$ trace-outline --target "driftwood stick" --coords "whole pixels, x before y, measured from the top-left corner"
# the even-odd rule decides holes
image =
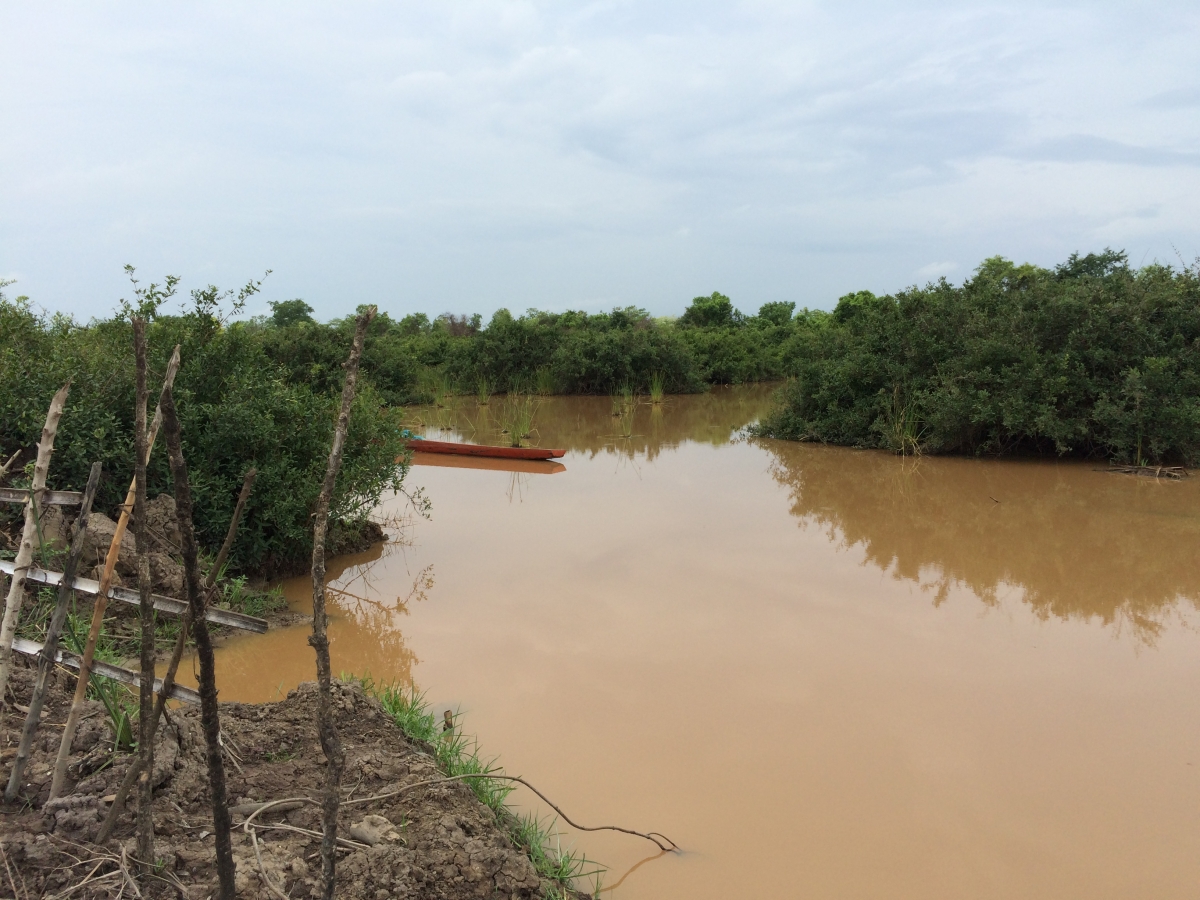
[[[71,383],[69,381],[53,396],[38,446],[35,467],[28,501],[26,505],[24,529],[15,562],[15,566],[0,626],[0,708],[4,707],[11,662],[12,644],[22,604],[25,572],[33,562],[34,543],[38,540],[41,496],[45,489],[48,471],[57,431]]]
[[[509,781],[521,784],[528,788],[551,807],[570,826],[581,831],[599,831],[610,830],[643,838],[654,843],[663,851],[679,851],[678,847],[672,840],[658,832],[645,833],[617,826],[599,826],[589,827],[580,825],[570,820],[562,810],[534,786],[521,777],[495,773],[474,773],[440,777],[405,785],[398,789],[381,794],[342,802],[344,806],[359,805],[393,797],[419,787],[477,778]]]
[[[206,593],[205,607],[211,602],[216,580],[231,549],[246,502],[251,492],[258,471],[252,468],[246,474],[224,542],[218,555],[205,580],[203,588]],[[153,709],[150,730],[151,735],[156,734],[166,700],[171,694],[192,622],[192,609],[189,605],[182,619],[182,624]],[[131,761],[122,782],[117,791],[95,840],[99,844],[103,844],[111,835],[117,821],[124,808],[125,799],[142,770],[140,757]]]
[[[112,580],[118,558],[121,543],[128,526],[130,512],[134,504],[136,484],[131,483],[119,516],[114,535],[108,551],[100,581],[100,587],[93,609],[93,614],[81,659],[79,676],[55,765],[50,792],[51,799],[60,795],[64,781],[72,744],[84,703],[96,646],[102,626]],[[180,347],[176,346],[168,364],[163,387],[164,393],[170,389],[180,365]],[[162,419],[162,397],[146,439],[147,455],[152,450]]]
[[[220,900],[235,900],[235,872],[231,844],[231,817],[227,805],[225,775],[220,740],[220,728],[213,647],[204,613],[198,562],[198,552],[192,516],[193,503],[188,478],[187,466],[182,453],[182,437],[172,393],[168,387],[162,395],[163,425],[174,483],[177,516],[180,533],[187,594],[200,668],[201,719],[206,741],[206,754],[213,813]]]
[[[95,462],[92,467],[86,487],[73,542],[64,563],[63,578],[59,587],[56,605],[49,624],[40,656],[38,673],[13,767],[5,793],[5,800],[9,802],[15,800],[40,719],[50,676],[53,670],[60,636],[68,611],[76,570],[84,547],[88,517],[96,494],[101,471],[101,462]]]
[[[146,413],[147,397],[145,320],[135,316],[132,320],[134,334],[136,375],[135,424],[135,470],[134,531],[138,562],[140,644],[139,723],[138,761],[141,772],[138,782],[138,800],[136,820],[137,852],[140,876],[144,885],[152,871],[154,858],[154,825],[152,809],[154,745],[152,714],[154,700],[156,620],[151,595],[151,582],[146,518],[147,492],[147,428]]]
[[[308,641],[315,651],[319,690],[317,716],[319,739],[327,761],[324,798],[322,804],[323,836],[321,847],[324,900],[332,900],[334,894],[337,838],[337,817],[344,757],[332,710],[331,670],[325,602],[325,542],[331,501],[342,458],[356,386],[359,364],[367,328],[376,313],[374,306],[357,317],[352,347],[347,362],[340,410],[335,429],[327,468],[315,511],[314,538],[312,559],[313,609],[313,632]]]

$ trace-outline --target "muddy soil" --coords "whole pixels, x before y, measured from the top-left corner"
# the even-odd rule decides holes
[[[392,797],[341,807],[339,835],[359,844],[339,852],[337,898],[503,898],[513,900],[561,896],[561,889],[539,876],[526,853],[514,846],[497,817],[461,782],[445,782],[416,788]],[[50,695],[19,803],[0,808],[0,843],[13,874],[0,871],[0,896],[49,897],[71,890],[74,898],[113,898],[125,888],[117,860],[134,852],[132,811],[127,809],[106,848],[91,844],[130,758],[111,754],[111,731],[100,703],[91,703],[73,744],[70,792],[48,804],[50,773],[75,679],[61,671]],[[289,897],[320,896],[319,837],[268,825],[320,831],[319,808],[311,802],[257,817],[261,867],[242,824],[255,803],[292,798],[319,798],[324,762],[315,727],[316,685],[309,683],[291,692],[283,702],[259,705],[223,704],[221,712],[230,803],[235,807],[233,840],[239,898],[272,898],[264,877]],[[163,876],[155,893],[203,900],[216,894],[215,849],[199,710],[191,707],[174,710],[159,731],[154,769],[156,852]],[[335,706],[346,758],[343,796],[348,800],[367,798],[439,776],[428,746],[409,741],[373,698],[356,685],[335,685]],[[0,772],[6,785],[24,715],[35,670],[18,660],[11,680],[13,695],[0,725]],[[91,871],[91,882],[78,888]]]

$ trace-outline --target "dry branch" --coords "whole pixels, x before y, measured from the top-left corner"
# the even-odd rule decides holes
[[[39,668],[21,738],[5,794],[5,800],[9,802],[15,800],[43,708],[49,677],[54,667],[60,634],[68,613],[75,573],[84,548],[88,518],[97,489],[101,470],[101,462],[95,462],[92,467],[86,487],[75,536],[64,564],[63,578],[60,584],[56,604],[46,634],[42,653],[39,658]]]
[[[314,542],[312,559],[313,607],[313,632],[308,641],[315,651],[319,688],[317,710],[319,739],[327,761],[325,791],[322,804],[323,834],[321,852],[324,881],[323,900],[332,900],[335,884],[337,814],[340,798],[340,786],[344,757],[332,710],[331,670],[325,602],[325,544],[330,505],[342,457],[356,385],[359,364],[367,328],[376,313],[373,306],[357,317],[354,338],[347,363],[340,411],[335,429],[327,468],[315,511]]]
[[[113,575],[119,554],[120,545],[128,526],[129,514],[134,502],[136,484],[132,482],[122,507],[106,559],[82,657],[79,676],[55,765],[50,792],[51,799],[59,796],[64,782],[71,747],[85,700],[97,641],[102,625]],[[180,349],[177,344],[169,361],[164,379],[163,394],[170,390],[180,364]],[[150,454],[162,420],[162,397],[146,440],[146,454]]]
[[[344,801],[343,805],[348,806],[368,803],[396,796],[418,787],[477,778],[509,781],[521,784],[528,788],[557,812],[568,825],[580,831],[600,831],[609,830],[643,838],[654,843],[663,851],[678,851],[679,847],[669,838],[658,832],[644,833],[618,826],[599,826],[589,827],[580,825],[570,820],[562,810],[534,786],[521,777],[495,773],[471,773],[434,778],[405,785],[398,789],[373,796]],[[665,840],[669,846],[662,844]]]
[[[1157,478],[1165,478],[1177,480],[1187,477],[1189,473],[1183,466],[1126,465],[1113,463],[1107,471],[1111,472]]]
[[[10,584],[0,631],[0,706],[4,706],[11,663],[12,644],[22,603],[25,571],[32,564],[35,541],[39,535],[40,493],[44,491],[56,434],[70,386],[70,380],[53,396],[38,446],[35,467],[26,510],[24,529],[15,562],[15,570]]]
[[[171,390],[167,387],[162,396],[163,422],[173,480],[187,592],[200,667],[201,718],[206,741],[206,754],[212,803],[220,900],[235,900],[235,874],[231,843],[231,819],[227,805],[225,777],[220,742],[220,729],[213,647],[204,614],[198,563],[198,552],[192,517],[193,502],[189,483],[187,466],[182,453],[181,431]]]

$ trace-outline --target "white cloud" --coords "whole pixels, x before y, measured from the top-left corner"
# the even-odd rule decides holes
[[[1125,6],[771,3],[470,3],[329,7],[298,4],[7,6],[0,10],[0,270],[25,272],[19,291],[84,315],[109,311],[123,287],[121,265],[232,285],[270,266],[273,296],[303,296],[328,317],[370,298],[392,312],[580,307],[604,298],[677,314],[692,296],[719,288],[746,309],[777,298],[826,307],[848,290],[896,291],[912,278],[950,274],[927,260],[959,260],[959,275],[994,253],[1047,264],[1107,244],[1163,259],[1200,254],[1197,75],[1192,48],[1200,36],[1200,14],[1189,5]]]

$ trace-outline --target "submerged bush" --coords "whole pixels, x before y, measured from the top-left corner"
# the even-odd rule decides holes
[[[830,316],[809,317],[796,329],[783,351],[792,380],[781,392],[778,407],[758,430],[766,436],[895,449],[912,441],[928,452],[1001,454],[1023,452],[1106,456],[1123,462],[1200,461],[1200,273],[1155,264],[1134,271],[1123,253],[1107,252],[1073,257],[1053,270],[988,258],[960,288],[945,281],[879,298],[865,291],[843,297]]]

